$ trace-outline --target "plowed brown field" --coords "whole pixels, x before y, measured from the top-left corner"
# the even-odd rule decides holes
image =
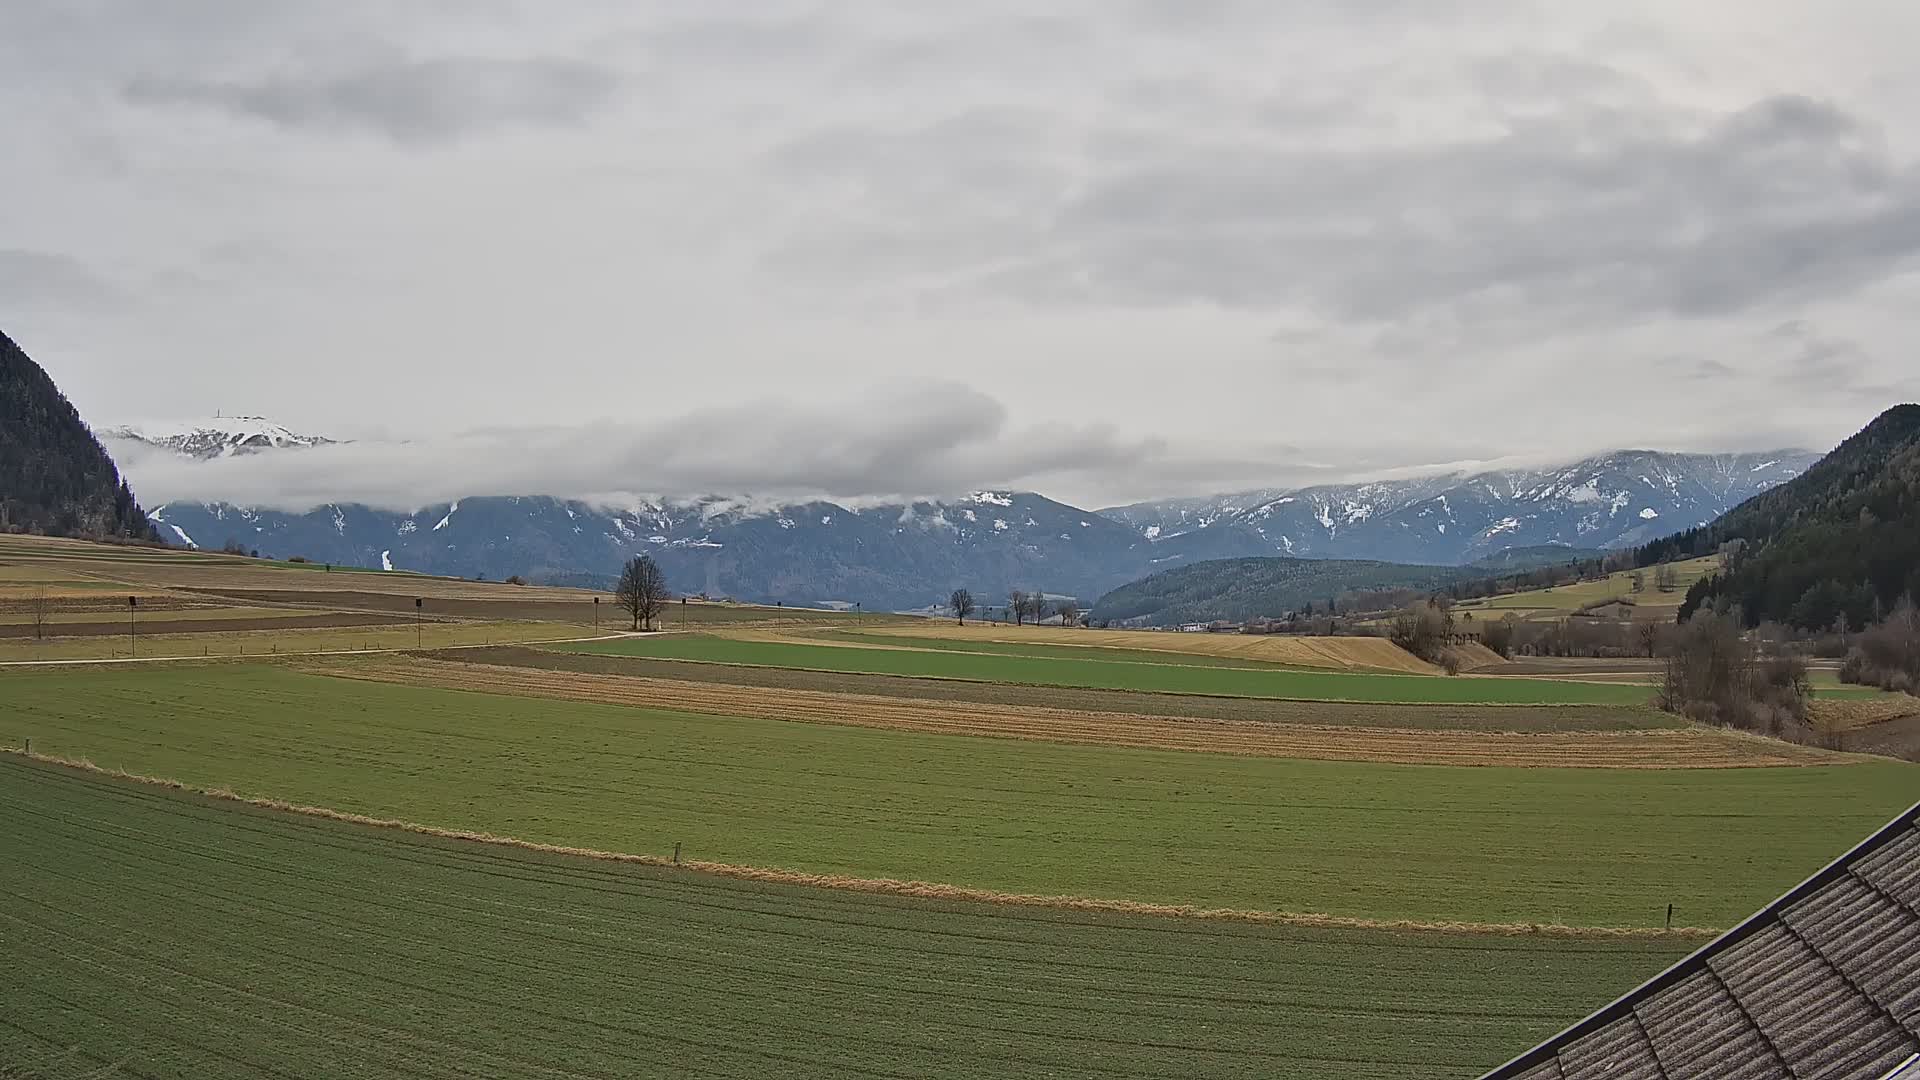
[[[1384,639],[1367,637],[1318,637],[1043,628],[1027,629],[992,625],[960,627],[936,622],[923,622],[917,625],[870,628],[870,632],[921,637],[1004,643],[1162,651],[1174,654],[1238,657],[1291,666],[1433,674],[1438,670]]]
[[[302,670],[349,678],[720,715],[967,735],[1277,757],[1415,764],[1666,769],[1828,764],[1846,760],[1828,752],[1735,734],[1695,729],[1616,732],[1564,732],[1529,734],[1341,727],[1177,718],[1043,708],[912,701],[885,697],[562,672],[415,658],[306,663]]]

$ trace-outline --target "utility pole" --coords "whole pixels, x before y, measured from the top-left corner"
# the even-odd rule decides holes
[[[129,636],[130,656],[136,655],[135,620],[135,612],[137,605],[137,597],[130,594],[128,598],[129,606]]]
[[[600,627],[599,615],[600,609],[600,599],[596,594],[593,598],[594,625],[596,633]]]
[[[422,615],[423,599],[417,596],[415,600],[416,611],[417,648],[423,647],[423,619]]]

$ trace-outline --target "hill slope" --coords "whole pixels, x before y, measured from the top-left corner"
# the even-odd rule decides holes
[[[1776,620],[1808,628],[1826,628],[1843,616],[1852,627],[1864,625],[1907,595],[1920,595],[1920,405],[1904,404],[1888,410],[1794,480],[1744,502],[1707,527],[1665,538],[1640,549],[1639,562],[1709,553],[1734,540],[1742,544],[1724,572],[1692,587],[1681,613],[1683,618],[1705,603],[1738,602],[1749,621]]]
[[[1606,552],[1552,545],[1507,549],[1463,566],[1441,566],[1365,560],[1262,557],[1211,560],[1174,568],[1128,584],[1103,596],[1092,611],[1092,618],[1158,626],[1219,620],[1241,621],[1281,615],[1315,601],[1323,603],[1348,591],[1395,590],[1439,590],[1456,583],[1508,577],[1533,569],[1600,560]]]
[[[102,538],[151,538],[151,527],[113,461],[51,379],[10,337],[0,332],[0,530]]]
[[[1279,556],[1208,561],[1165,571],[1121,587],[1101,597],[1091,613],[1093,619],[1163,626],[1220,619],[1236,621],[1275,616],[1311,601],[1324,601],[1346,590],[1394,588],[1434,589],[1461,577],[1464,571],[1451,567],[1407,565],[1368,560],[1298,559]]]

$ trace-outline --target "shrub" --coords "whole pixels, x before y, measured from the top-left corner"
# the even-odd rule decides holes
[[[303,555],[290,555],[286,561],[290,563],[299,563],[303,564],[309,562],[308,558]]]
[[[1881,622],[1858,634],[1840,669],[1840,678],[1846,682],[1877,686],[1883,689],[1910,693],[1920,686],[1920,616],[1910,600],[1903,600],[1893,613]]]
[[[1452,627],[1451,613],[1434,604],[1430,603],[1407,608],[1394,618],[1387,635],[1397,645],[1420,659],[1437,663],[1446,646]]]
[[[1742,634],[1738,615],[1709,613],[1697,615],[1679,628],[1668,650],[1663,681],[1656,702],[1662,708],[1701,723],[1738,728],[1802,741],[1807,733],[1807,702],[1810,692],[1806,661],[1798,656],[1756,657],[1752,643]]]
[[[516,574],[510,576],[505,579],[505,583],[513,585],[524,586],[528,582],[521,576]]]
[[[1817,636],[1812,643],[1812,656],[1823,659],[1843,659],[1849,654],[1849,643],[1844,635],[1830,633]]]
[[[1481,634],[1482,643],[1503,658],[1511,658],[1515,639],[1515,619],[1510,615],[1497,621],[1486,623]]]

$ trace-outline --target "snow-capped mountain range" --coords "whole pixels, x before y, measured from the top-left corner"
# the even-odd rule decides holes
[[[1151,502],[1089,512],[1028,491],[980,491],[940,501],[849,506],[829,501],[783,502],[720,496],[601,505],[543,496],[482,496],[403,513],[344,503],[297,513],[219,503],[167,503],[149,512],[168,541],[216,549],[231,541],[264,554],[431,573],[605,585],[631,553],[653,553],[677,590],[787,603],[859,602],[872,609],[924,607],[962,585],[991,602],[1015,586],[1094,599],[1111,589],[1163,569],[1209,559],[1285,555],[1458,565],[1513,547],[1563,545],[1585,549],[1631,545],[1711,520],[1748,497],[1797,475],[1818,456],[1802,451],[1714,455],[1621,451],[1554,468],[1494,471]],[[221,418],[192,425],[111,428],[101,434],[199,458],[237,453],[288,452],[329,442],[256,418]]]
[[[1375,559],[1417,563],[1461,564],[1513,547],[1559,544],[1588,549],[1630,546],[1708,522],[1751,496],[1797,476],[1820,456],[1800,449],[1736,454],[1687,454],[1628,449],[1550,468],[1454,473],[1403,480],[1260,491],[1196,499],[1178,499],[1103,509],[1101,515],[1133,526],[1158,543],[1178,544],[1200,535],[1242,532],[1259,537],[1268,554]]]
[[[130,424],[100,430],[95,433],[104,440],[128,441],[173,451],[186,456],[204,459],[275,449],[297,448],[328,444],[333,441],[322,437],[298,434],[281,425],[257,416],[217,417],[208,419]]]

